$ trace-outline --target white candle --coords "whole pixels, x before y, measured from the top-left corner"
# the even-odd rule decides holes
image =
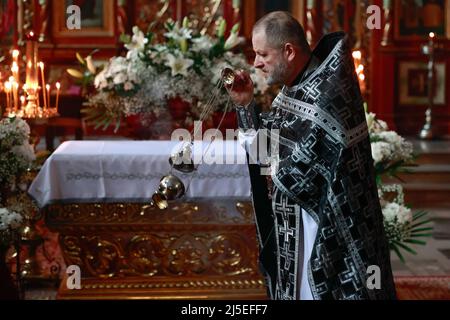
[[[19,82],[19,69],[18,64],[19,50],[16,49],[12,51],[12,53],[13,61],[11,70],[13,74],[14,79],[15,77],[16,82]]]
[[[50,101],[50,86],[51,85],[47,84],[45,86],[47,93],[46,91],[47,97],[47,103],[46,107],[51,108]]]
[[[11,106],[10,95],[11,85],[9,81],[6,81],[4,85],[5,89],[7,105],[7,113],[9,113],[13,110],[11,110]]]
[[[39,86],[37,82],[35,85],[35,90],[36,102],[38,109],[40,109],[40,105],[39,92]]]
[[[57,93],[56,96],[56,110],[58,110],[59,101],[60,87],[60,83],[58,82],[56,82]]]
[[[17,82],[19,82],[19,70],[18,63],[15,61],[14,61],[11,68],[11,71],[13,75],[14,80]]]
[[[46,96],[45,83],[44,68],[44,64],[41,60],[38,64],[41,71],[41,83],[43,98],[44,106],[44,110],[47,109],[47,101]]]
[[[16,82],[14,77],[12,76],[9,77],[10,88],[10,92],[12,97],[11,102],[14,108],[14,111],[17,111],[18,107],[18,94],[17,96],[18,90],[18,85],[16,88]]]
[[[13,86],[14,98],[14,111],[17,113],[19,109],[19,100],[18,91],[19,85],[15,80],[12,85]]]

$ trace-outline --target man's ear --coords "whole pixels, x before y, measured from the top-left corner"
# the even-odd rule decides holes
[[[297,49],[293,44],[288,42],[288,43],[285,44],[284,49],[284,55],[286,59],[290,62],[294,60],[298,53],[297,54]]]

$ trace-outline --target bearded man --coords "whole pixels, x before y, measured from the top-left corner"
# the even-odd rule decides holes
[[[383,219],[378,196],[370,144],[362,99],[347,36],[342,32],[332,33],[325,36],[313,51],[309,48],[302,26],[288,12],[272,12],[260,19],[254,26],[252,40],[255,56],[254,67],[262,70],[269,84],[282,84],[283,88],[273,102],[270,112],[264,114],[253,100],[253,82],[245,71],[237,71],[236,76],[240,84],[226,86],[231,98],[236,105],[242,142],[248,148],[259,139],[269,139],[279,141],[278,150],[270,150],[272,162],[271,171],[272,188],[268,191],[265,177],[259,173],[262,165],[250,165],[253,198],[260,251],[260,267],[266,279],[269,298],[276,299],[394,299],[396,295],[392,274],[388,244],[383,227]]]

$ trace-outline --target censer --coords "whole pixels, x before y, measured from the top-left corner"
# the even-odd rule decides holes
[[[163,210],[168,208],[168,201],[177,199],[182,197],[185,193],[185,187],[182,181],[175,175],[170,174],[164,176],[160,181],[158,189],[152,196],[152,203],[158,207],[159,209]]]
[[[179,151],[175,153],[170,156],[169,161],[170,165],[175,169],[184,173],[190,173],[194,171],[195,169],[194,162],[192,156],[192,148],[193,144],[191,141],[191,143],[184,145]]]
[[[222,70],[221,75],[222,81],[228,86],[233,86],[245,84],[242,82],[244,82],[242,78],[237,75],[235,71],[230,68],[227,68],[227,67]]]
[[[170,173],[161,178],[158,189],[152,196],[152,205],[156,205],[161,210],[167,209],[169,205],[168,201],[179,199],[186,193],[186,189],[181,179]],[[184,173],[190,173],[196,170],[192,156],[192,149],[193,143],[191,142],[185,145],[177,152],[171,155],[169,159],[169,162],[172,168]],[[221,73],[221,80],[219,83],[219,88],[224,84],[230,86],[239,85],[243,80],[230,68],[224,68]],[[209,112],[212,107],[212,102],[205,109],[200,116],[200,120],[203,120],[205,115]],[[223,116],[218,126],[219,127],[222,122]],[[211,98],[213,102],[215,97]]]

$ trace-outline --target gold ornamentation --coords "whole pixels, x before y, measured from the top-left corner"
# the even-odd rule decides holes
[[[214,204],[203,202],[188,203],[178,202],[174,202],[168,210],[162,211],[149,205],[138,203],[111,203],[97,204],[93,203],[81,204],[55,204],[51,205],[45,209],[47,218],[49,225],[56,226],[59,228],[70,228],[74,223],[79,224],[87,224],[100,227],[103,224],[117,223],[126,225],[131,224],[152,222],[157,224],[166,223],[244,223],[253,224],[253,210],[250,202],[238,202],[236,205],[236,212],[227,212],[226,205],[219,202]],[[95,221],[95,225],[90,224]]]
[[[168,249],[169,254],[165,262],[167,270],[171,273],[177,275],[198,275],[206,272],[210,264],[208,257],[208,251],[207,247],[203,241],[208,240],[197,237],[195,238],[188,234],[186,234],[173,241]]]
[[[237,274],[255,273],[256,265],[252,262],[256,262],[256,258],[257,258],[250,248],[246,244],[246,239],[243,239],[241,235],[236,233],[220,234],[212,240],[210,249],[212,265],[213,270],[220,274],[239,275]]]
[[[265,292],[257,261],[256,231],[254,226],[251,202],[239,202],[234,205],[193,202],[195,203],[177,203],[164,211],[137,203],[93,204],[52,204],[45,209],[47,227],[60,233],[60,242],[66,265],[77,264],[82,271],[82,290],[68,290],[62,281],[59,297],[92,298],[99,295],[118,298],[143,297],[221,297],[225,299],[230,294],[245,297],[264,297]]]
[[[119,267],[121,258],[121,250],[117,243],[96,237],[89,237],[84,244],[86,245],[81,252],[85,262],[84,264],[88,270],[90,274],[94,275],[101,278],[108,278],[116,276],[119,271]]]
[[[170,232],[163,231],[145,235],[135,235],[116,233],[112,237],[110,232],[116,232],[115,228],[95,236],[86,235],[78,236],[61,236],[61,244],[67,264],[76,264],[90,277],[108,278],[132,275],[147,277],[172,276],[177,275],[189,276],[210,275],[232,275],[257,274],[256,255],[248,244],[256,241],[254,236],[248,235],[255,231],[252,227],[239,227],[240,233],[230,232],[221,232],[205,230],[196,234],[184,231],[174,230]]]
[[[132,238],[127,247],[127,258],[128,264],[134,275],[135,274],[139,274],[145,276],[153,276],[157,274],[161,268],[164,256],[167,256],[167,250],[164,246],[163,241],[157,237],[150,235],[146,236],[136,236]]]

